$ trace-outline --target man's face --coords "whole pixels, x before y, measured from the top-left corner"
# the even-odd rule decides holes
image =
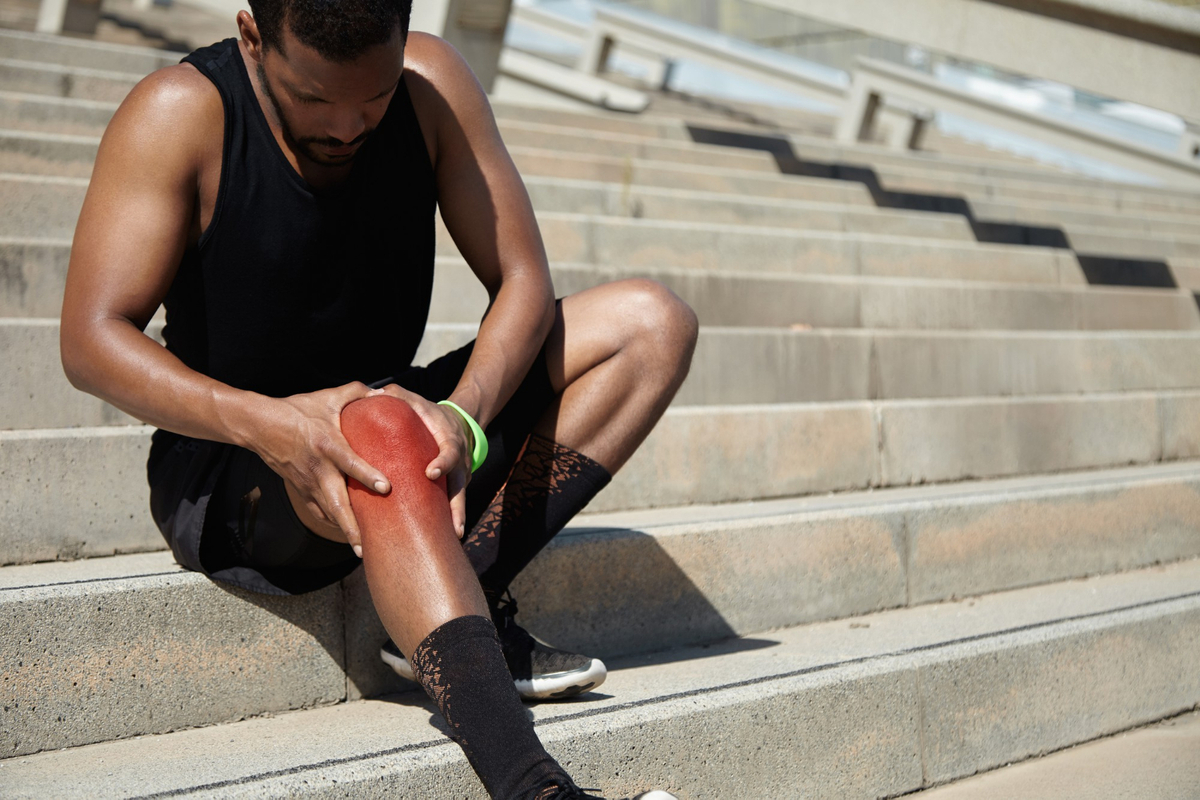
[[[355,60],[341,63],[330,61],[296,39],[284,23],[280,48],[267,48],[257,66],[258,79],[273,107],[286,139],[293,149],[311,161],[326,166],[347,166],[382,118],[398,85],[403,67],[404,45],[399,26],[391,42],[371,47]]]

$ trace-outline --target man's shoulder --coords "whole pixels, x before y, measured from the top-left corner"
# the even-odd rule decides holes
[[[414,31],[410,33],[405,50],[405,83],[414,108],[429,139],[440,141],[442,132],[448,129],[460,130],[465,126],[479,126],[491,117],[486,95],[474,74],[459,51],[443,39],[432,35]],[[436,150],[436,145],[431,144],[431,153]],[[483,127],[490,127],[493,123],[487,122]]]
[[[222,101],[217,87],[195,67],[186,62],[162,68],[148,75],[139,82],[122,103],[122,111],[146,116],[146,123],[161,118],[179,123],[199,123],[208,118],[214,118],[219,123],[223,116]]]

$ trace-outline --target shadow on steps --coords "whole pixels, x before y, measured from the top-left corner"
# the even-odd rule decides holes
[[[788,139],[778,136],[714,129],[689,124],[687,128],[693,142],[765,151],[773,155],[782,174],[861,183],[868,189],[877,207],[890,209],[957,214],[967,219],[977,241],[984,243],[1048,247],[1075,251],[1062,227],[1032,225],[981,220],[976,217],[968,200],[960,196],[886,190],[872,168],[838,162],[832,163],[804,160],[797,157]],[[1168,263],[1154,259],[1137,259],[1099,254],[1083,254],[1075,252],[1076,257],[1089,284],[1094,285],[1160,288],[1178,288]]]

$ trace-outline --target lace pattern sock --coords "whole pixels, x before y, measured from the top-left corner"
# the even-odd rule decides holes
[[[508,477],[463,541],[463,546],[486,592],[492,597],[501,594],[516,576],[553,537],[611,481],[612,477],[604,467],[584,454],[536,434],[530,434]]]
[[[463,616],[447,622],[430,633],[414,651],[410,663],[419,682],[437,706],[450,729],[452,738],[460,745],[491,797],[501,800],[523,800],[555,778],[569,782],[569,777],[541,745],[528,715],[520,700],[503,657],[492,620],[482,616]]]

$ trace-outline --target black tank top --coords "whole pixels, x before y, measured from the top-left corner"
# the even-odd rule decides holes
[[[436,187],[428,152],[405,84],[402,80],[380,124],[360,149],[347,180],[333,189],[314,190],[293,168],[277,144],[254,93],[235,39],[197,50],[185,58],[216,85],[224,102],[225,124],[222,173],[213,218],[195,246],[187,249],[165,301],[167,323],[164,333],[168,348],[191,368],[232,386],[279,397],[359,381],[369,382],[393,375],[410,365],[427,321],[433,276]]]

